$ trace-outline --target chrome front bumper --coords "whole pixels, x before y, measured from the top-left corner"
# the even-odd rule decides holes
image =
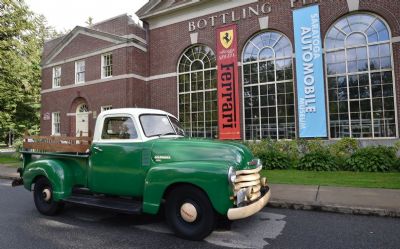
[[[250,216],[258,212],[263,208],[265,207],[269,200],[271,196],[271,192],[269,188],[270,187],[265,187],[265,191],[266,191],[259,199],[253,202],[248,205],[241,207],[230,208],[228,211],[227,216],[229,220],[235,220],[245,218]]]

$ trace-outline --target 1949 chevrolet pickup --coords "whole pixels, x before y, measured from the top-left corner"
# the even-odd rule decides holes
[[[33,193],[35,205],[39,212],[45,215],[55,215],[60,211],[65,203],[71,203],[109,209],[128,214],[138,214],[142,213],[155,214],[163,207],[167,222],[178,236],[192,240],[201,240],[212,232],[217,217],[224,217],[230,220],[245,218],[258,212],[268,203],[271,194],[265,178],[259,175],[262,166],[260,160],[255,159],[247,147],[238,143],[213,140],[185,138],[179,121],[172,115],[164,111],[147,109],[130,108],[109,110],[101,113],[97,118],[93,140],[89,138],[47,137],[25,137],[22,154],[24,159],[23,168],[18,169],[21,178],[14,180],[13,185],[22,185]]]

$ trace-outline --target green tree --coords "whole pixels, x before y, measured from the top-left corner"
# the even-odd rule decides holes
[[[89,26],[93,25],[93,17],[89,16],[86,22],[85,23]]]
[[[48,26],[44,17],[37,15],[30,11],[23,0],[0,0],[0,140],[5,141],[8,133],[12,131],[19,137],[26,129],[36,133],[39,129],[40,113],[40,100],[41,70],[40,65],[41,53],[45,39],[53,37],[57,34],[54,29]]]

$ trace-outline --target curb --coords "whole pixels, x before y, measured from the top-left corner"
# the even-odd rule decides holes
[[[18,178],[18,174],[17,176],[4,175],[0,175],[0,179],[13,180],[17,178]]]
[[[268,203],[267,207],[278,208],[284,208],[297,210],[320,211],[338,213],[358,215],[365,215],[385,217],[391,217],[400,218],[400,209],[371,208],[365,207],[347,206],[330,204],[316,203],[299,203],[287,201],[279,200],[273,200]]]

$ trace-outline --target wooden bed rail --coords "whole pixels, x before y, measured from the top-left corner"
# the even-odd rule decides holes
[[[24,136],[23,143],[23,149],[32,151],[41,152],[61,152],[82,153],[86,153],[90,147],[92,141],[92,137],[77,137],[55,136]]]

